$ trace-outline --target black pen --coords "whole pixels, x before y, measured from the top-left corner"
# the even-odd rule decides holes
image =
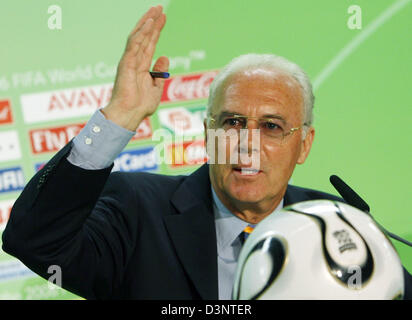
[[[154,78],[169,78],[170,74],[167,72],[150,72],[150,73],[153,79]]]

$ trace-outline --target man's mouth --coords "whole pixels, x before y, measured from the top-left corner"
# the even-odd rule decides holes
[[[242,175],[251,176],[257,175],[258,174],[263,171],[257,169],[251,168],[242,167],[238,167],[233,169],[234,171]]]

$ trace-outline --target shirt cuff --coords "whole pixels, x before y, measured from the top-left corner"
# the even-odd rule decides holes
[[[125,147],[136,132],[128,130],[107,119],[100,110],[97,110],[90,119],[85,126],[73,140],[73,147],[67,159],[69,162],[84,169],[92,169],[97,170],[106,168],[110,166]]]

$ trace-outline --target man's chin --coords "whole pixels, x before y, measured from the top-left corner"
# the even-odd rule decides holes
[[[249,187],[243,186],[239,186],[234,189],[230,190],[230,195],[232,199],[238,202],[246,203],[250,203],[251,204],[256,203],[262,200],[262,194],[265,194],[262,192],[263,191],[256,188]]]

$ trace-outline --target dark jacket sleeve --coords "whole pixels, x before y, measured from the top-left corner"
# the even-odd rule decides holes
[[[123,212],[135,212],[137,204],[129,194],[122,175],[118,173],[110,174],[111,167],[101,170],[85,170],[71,164],[66,158],[71,148],[70,142],[50,160],[29,182],[13,206],[9,220],[2,237],[4,251],[18,258],[31,269],[46,279],[52,275],[46,272],[52,264],[61,267],[62,287],[88,299],[109,298],[116,287],[120,285],[128,259],[131,254],[137,231],[137,217],[130,213],[127,217]],[[124,192],[118,193],[119,185]]]

